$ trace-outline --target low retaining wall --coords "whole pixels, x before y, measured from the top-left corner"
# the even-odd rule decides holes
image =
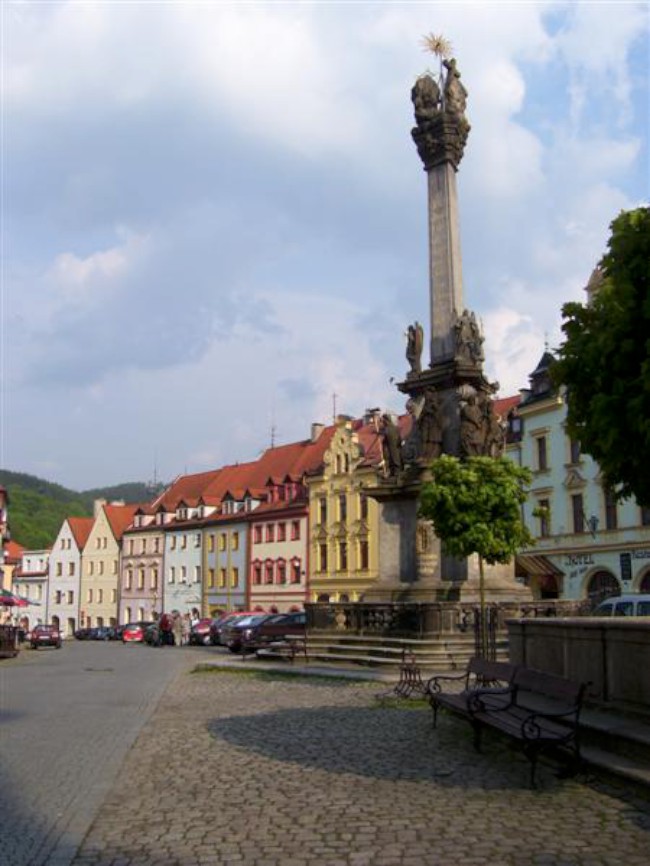
[[[579,681],[590,681],[587,699],[599,703],[629,703],[650,710],[650,619],[634,618],[605,618],[582,617],[562,619],[524,619],[508,621],[510,662],[557,674]]]

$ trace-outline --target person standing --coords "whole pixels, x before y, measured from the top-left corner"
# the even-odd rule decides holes
[[[173,632],[174,642],[175,646],[180,647],[182,644],[183,630],[182,617],[178,611],[173,611]]]

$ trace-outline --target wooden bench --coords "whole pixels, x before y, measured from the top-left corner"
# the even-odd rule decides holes
[[[486,693],[486,701],[505,703],[509,701],[508,689],[517,670],[516,666],[505,662],[498,662],[476,657],[470,660],[465,671],[459,674],[437,675],[429,679],[426,684],[426,690],[433,713],[433,728],[437,726],[437,716],[440,708],[444,708],[469,719],[468,698],[479,690]]]
[[[563,774],[576,773],[580,764],[579,733],[579,719],[584,693],[588,684],[580,683],[555,675],[519,666],[516,671],[508,691],[508,701],[490,702],[489,696],[478,691],[468,697],[469,716],[474,732],[474,746],[480,752],[482,728],[487,727],[495,729],[515,740],[522,745],[524,753],[531,763],[531,785],[535,786],[535,771],[539,754],[545,752],[569,751],[571,760],[570,769]]]

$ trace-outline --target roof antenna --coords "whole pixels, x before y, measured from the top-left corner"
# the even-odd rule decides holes
[[[333,420],[334,424],[336,422],[337,412],[337,407],[336,403],[338,395],[334,392],[333,392],[332,396],[333,416]]]
[[[545,352],[549,352],[549,346],[548,333],[546,330],[544,333],[544,344]]]
[[[271,417],[270,438],[270,447],[273,448],[275,447],[275,440],[277,429],[275,423],[275,411],[272,407]]]

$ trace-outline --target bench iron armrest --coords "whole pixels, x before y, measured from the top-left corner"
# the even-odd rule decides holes
[[[538,723],[542,721],[560,722],[567,721],[567,726],[566,735],[557,737],[558,741],[571,739],[574,735],[576,731],[580,706],[575,706],[563,712],[552,713],[546,712],[532,712],[521,722],[521,732],[523,740],[532,741],[540,739],[544,733],[542,726]]]
[[[470,675],[468,671],[455,675],[436,675],[432,677],[425,683],[425,692],[430,695],[439,693],[443,690],[439,682],[440,681],[447,681],[460,682],[465,681],[465,690],[467,690]]]

